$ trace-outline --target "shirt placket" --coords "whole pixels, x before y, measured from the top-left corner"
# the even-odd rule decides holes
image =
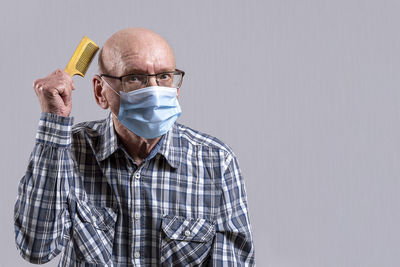
[[[131,180],[131,188],[132,192],[131,197],[132,201],[131,210],[132,217],[131,222],[132,236],[131,257],[135,265],[136,266],[140,266],[142,261],[143,255],[141,248],[141,237],[142,227],[141,223],[142,219],[141,208],[141,182],[143,165],[132,173]]]

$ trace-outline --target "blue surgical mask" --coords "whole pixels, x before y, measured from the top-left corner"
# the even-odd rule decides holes
[[[177,88],[164,87],[160,86],[152,86],[128,92],[117,92],[110,86],[114,92],[120,95],[120,102],[119,113],[117,118],[124,126],[137,135],[149,139],[155,138],[165,134],[172,126],[180,115],[181,113],[181,109],[177,99]]]

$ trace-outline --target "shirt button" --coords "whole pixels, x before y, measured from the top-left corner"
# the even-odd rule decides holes
[[[191,231],[187,230],[185,232],[185,236],[189,237],[191,233],[189,232]]]
[[[135,252],[134,255],[135,258],[139,258],[140,257],[140,253],[139,252]]]
[[[138,220],[140,219],[140,214],[139,213],[135,213],[134,216],[135,219]]]
[[[134,174],[134,177],[137,179],[141,178],[140,177],[140,173],[138,172]]]

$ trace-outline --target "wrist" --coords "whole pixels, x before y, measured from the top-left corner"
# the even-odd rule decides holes
[[[70,146],[71,142],[71,134],[73,122],[73,117],[69,117],[63,116],[57,114],[42,112],[37,132],[36,138],[36,142],[41,143],[48,145],[59,146],[63,147]]]

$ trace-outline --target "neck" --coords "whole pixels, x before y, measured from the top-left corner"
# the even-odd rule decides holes
[[[162,137],[158,137],[153,139],[146,139],[142,137],[138,136],[129,130],[124,126],[113,116],[113,121],[115,130],[121,142],[125,149],[132,158],[137,165],[141,165],[146,158],[161,138]]]

